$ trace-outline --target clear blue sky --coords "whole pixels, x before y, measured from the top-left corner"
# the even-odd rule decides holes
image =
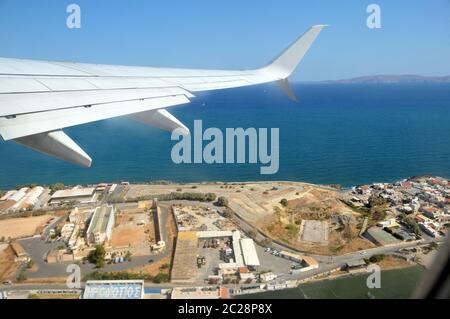
[[[313,24],[331,24],[330,28],[325,30],[292,78],[301,81],[336,79],[375,74],[405,74],[450,75],[450,0],[420,1],[393,0],[351,1],[292,1],[193,0],[167,1],[151,0],[74,0],[70,1],[42,0],[38,1],[18,0],[0,0],[0,56],[115,64],[204,68],[252,68],[265,65],[300,34]],[[371,3],[380,4],[382,11],[382,30],[371,30],[366,27],[366,6]],[[66,6],[71,3],[80,4],[82,11],[82,27],[79,31],[66,28]]]

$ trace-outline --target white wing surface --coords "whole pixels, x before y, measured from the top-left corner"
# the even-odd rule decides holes
[[[127,116],[144,123],[170,131],[180,128],[188,135],[190,130],[166,110],[167,107],[188,103],[194,96],[195,92],[239,87],[271,82],[277,82],[286,92],[290,98],[295,99],[287,81],[323,28],[323,24],[312,27],[269,65],[258,70],[239,71],[156,68],[41,61],[0,58],[0,134],[4,141],[12,140],[36,150],[79,165],[90,167],[92,160],[75,142],[62,131],[64,128],[120,116]]]

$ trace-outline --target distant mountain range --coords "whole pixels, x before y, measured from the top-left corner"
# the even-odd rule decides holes
[[[409,75],[375,75],[371,76],[364,76],[341,80],[335,80],[323,81],[320,83],[340,83],[344,84],[373,83],[419,83],[450,83],[450,76],[431,76]]]

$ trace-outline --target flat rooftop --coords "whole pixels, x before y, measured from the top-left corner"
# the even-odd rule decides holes
[[[171,299],[179,299],[177,300],[184,299],[219,299],[221,296],[221,292],[220,288],[216,287],[194,287],[190,288],[175,288],[172,290]]]
[[[253,240],[249,238],[245,238],[241,239],[240,243],[245,264],[245,265],[250,266],[260,266],[260,263]]]
[[[109,221],[112,216],[113,218],[113,206],[106,206],[106,205],[101,207],[97,207],[95,211],[87,231],[88,234],[100,232],[106,232]]]
[[[89,197],[93,195],[95,191],[95,188],[74,188],[72,189],[56,191],[51,198],[52,200],[76,197]]]
[[[26,256],[27,254],[25,250],[22,245],[17,242],[12,242],[11,244],[11,248],[12,248],[14,252],[17,257]]]
[[[198,272],[197,262],[198,250],[198,240],[196,232],[179,232],[178,235],[175,252],[173,264],[171,274],[171,282],[192,282],[196,279]]]

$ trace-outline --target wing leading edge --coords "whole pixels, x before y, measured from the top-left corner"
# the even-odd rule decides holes
[[[73,126],[120,116],[127,116],[140,122],[170,131],[179,128],[188,135],[189,129],[165,109],[171,106],[189,103],[195,92],[247,86],[271,82],[277,82],[290,98],[295,100],[295,96],[289,86],[288,79],[325,26],[318,25],[312,27],[285,50],[270,64],[260,69],[243,71],[175,69],[84,64],[78,63],[37,61],[0,58],[0,135],[5,141],[12,140],[38,151],[81,166],[90,167],[93,160],[61,129]]]

